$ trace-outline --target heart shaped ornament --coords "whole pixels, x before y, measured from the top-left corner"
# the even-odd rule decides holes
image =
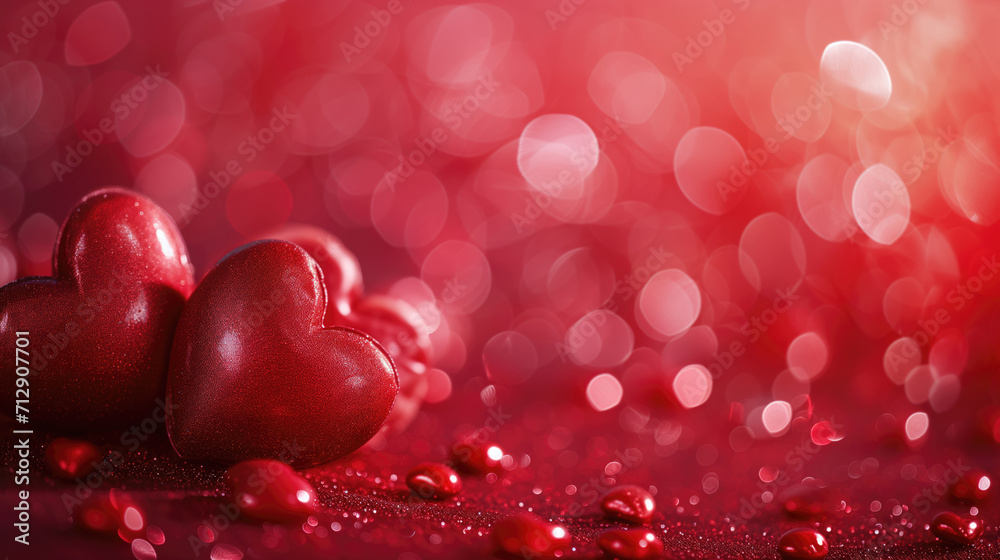
[[[290,224],[261,236],[258,240],[274,239],[291,242],[301,247],[319,264],[324,277],[328,301],[325,324],[329,326],[342,326],[356,329],[374,337],[391,356],[397,369],[400,386],[394,405],[379,437],[392,433],[402,433],[417,416],[429,390],[426,372],[430,366],[431,346],[428,327],[418,311],[401,299],[378,294],[364,296],[361,269],[357,257],[332,233],[314,226],[298,224]]]
[[[75,432],[125,428],[155,414],[163,395],[172,336],[186,299],[195,286],[184,240],[170,216],[147,197],[124,189],[112,188],[97,191],[82,199],[63,224],[54,252],[54,276],[23,278],[0,289],[0,347],[13,350],[20,338],[25,352],[17,356],[28,363],[27,385],[15,385],[16,367],[0,368],[0,396],[3,413],[15,413],[15,400],[30,398],[29,423],[61,431]]]
[[[391,410],[399,385],[393,360],[371,336],[346,327],[324,327],[326,292],[320,266],[299,246],[284,241],[261,241],[242,246],[222,259],[201,281],[186,306],[175,335],[167,391],[167,430],[176,452],[184,458],[214,461],[230,464],[249,459],[279,459],[299,468],[330,461],[356,450],[375,434]]]

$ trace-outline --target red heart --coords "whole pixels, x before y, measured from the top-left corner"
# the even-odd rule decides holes
[[[350,327],[371,335],[388,351],[397,369],[400,386],[393,408],[383,427],[385,433],[401,433],[416,417],[429,389],[426,371],[430,365],[431,342],[426,324],[416,309],[398,298],[378,294],[362,297],[363,289],[360,265],[354,254],[332,233],[314,226],[291,224],[265,234],[260,239],[273,239],[291,242],[301,247],[319,264],[324,276],[328,300],[326,325]]]
[[[157,399],[162,397],[173,330],[194,284],[185,244],[171,217],[150,200],[133,192],[115,188],[94,192],[82,200],[63,224],[54,253],[54,277],[23,278],[0,289],[0,347],[13,350],[18,332],[28,332],[31,374],[28,378],[29,422],[61,430],[79,431],[127,427],[155,411]],[[24,399],[25,393],[15,394],[15,367],[6,367],[0,385],[4,413],[15,412],[15,399]]]
[[[300,247],[283,241],[260,241],[243,246],[222,259],[199,284],[184,311],[175,336],[168,385],[168,430],[173,446],[181,457],[230,463],[259,458],[277,458],[298,466],[314,465],[340,457],[360,447],[379,429],[392,407],[399,385],[392,359],[373,338],[352,329],[340,327],[324,328],[326,297],[322,273],[316,262]]]

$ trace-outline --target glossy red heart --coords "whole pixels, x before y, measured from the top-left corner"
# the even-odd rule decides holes
[[[429,388],[426,372],[430,366],[431,342],[425,322],[416,309],[401,299],[379,294],[374,294],[363,297],[362,273],[356,256],[333,234],[323,229],[309,225],[291,224],[262,235],[258,240],[271,239],[287,241],[300,246],[319,264],[324,276],[328,302],[325,325],[351,327],[374,337],[387,351],[394,361],[399,377],[400,389],[392,410],[383,427],[383,433],[402,433],[419,413]]]
[[[127,427],[152,414],[163,394],[172,335],[187,296],[193,288],[192,270],[182,237],[169,215],[144,196],[118,188],[96,191],[82,200],[63,224],[54,253],[54,277],[23,278],[0,289],[0,347],[14,349],[17,332],[28,332],[31,372],[29,378],[29,423],[65,431],[88,431]],[[26,396],[15,394],[15,367],[3,368],[0,389],[4,413],[15,412],[15,399]]]
[[[374,435],[390,412],[399,384],[391,357],[371,336],[344,327],[324,327],[326,296],[321,268],[300,246],[280,241],[261,241],[243,246],[222,259],[202,280],[188,302],[176,332],[168,381],[168,433],[175,449],[181,457],[230,463],[261,458],[279,459],[299,467],[327,462],[355,450]]]

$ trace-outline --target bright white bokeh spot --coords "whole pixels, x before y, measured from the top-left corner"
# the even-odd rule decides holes
[[[487,450],[486,455],[491,459],[495,461],[499,460],[503,457],[503,453],[502,449],[496,446],[490,446]]]
[[[792,407],[788,402],[782,401],[775,401],[768,404],[764,409],[762,413],[762,421],[765,428],[771,435],[779,435],[787,429],[791,421],[792,413]]]
[[[620,403],[623,395],[623,389],[621,384],[616,377],[608,373],[604,373],[596,376],[588,383],[586,391],[588,401],[593,408],[598,411],[604,411],[612,409]]]
[[[840,158],[829,154],[822,154],[809,161],[800,172],[796,188],[796,199],[799,210],[807,226],[817,235],[825,240],[834,242],[846,240],[849,229],[853,228],[853,216],[844,202],[843,183],[850,166]]]
[[[921,363],[921,350],[915,339],[908,337],[902,337],[892,342],[886,349],[883,359],[883,367],[888,378],[897,385],[902,385],[905,381],[908,374]]]
[[[693,325],[701,310],[701,295],[697,285],[687,274],[678,269],[668,269],[656,273],[642,288],[636,301],[636,312],[641,318],[640,324],[646,332],[655,338],[672,337],[685,331]]]
[[[799,336],[790,343],[786,352],[786,358],[789,369],[797,377],[804,379],[814,379],[824,371],[828,362],[829,354],[826,342],[820,335],[814,332],[807,332]]]
[[[123,515],[123,521],[126,527],[127,528],[133,531],[137,531],[143,528],[144,524],[144,520],[139,510],[133,507],[127,507]]]
[[[820,63],[820,71],[823,84],[836,100],[846,106],[864,112],[873,111],[884,107],[888,102],[892,93],[892,83],[887,67],[879,56],[867,46],[851,41],[838,41],[829,44],[824,50]]]
[[[672,381],[672,388],[675,396],[680,404],[685,408],[690,409],[704,404],[708,399],[711,393],[713,384],[712,376],[708,369],[701,365],[694,364],[685,367],[678,372]]]
[[[905,422],[905,430],[906,436],[909,440],[914,441],[923,437],[926,433],[929,427],[929,418],[927,414],[923,412],[917,412],[910,415]]]
[[[597,138],[592,129],[580,118],[566,114],[548,114],[536,118],[525,127],[519,140],[517,159],[518,168],[525,179],[532,187],[555,198],[577,200],[583,193],[584,180],[592,173],[598,164],[600,152]]]
[[[721,215],[733,209],[743,197],[757,164],[752,168],[740,143],[729,132],[713,127],[696,127],[689,130],[680,141],[674,154],[674,174],[680,190],[693,205],[707,213]]]
[[[894,170],[883,164],[877,164],[868,168],[860,175],[855,183],[852,195],[852,210],[857,223],[868,237],[879,244],[890,245],[894,243],[901,237],[909,223],[911,207],[910,197],[906,186]]]
[[[298,501],[305,504],[310,502],[311,498],[310,493],[304,490],[298,490],[296,493],[296,497]]]
[[[602,57],[595,66],[588,81],[588,93],[597,106],[608,116],[626,124],[639,124],[648,120],[662,100],[666,89],[667,79],[649,60],[635,53],[618,51],[609,53]]]

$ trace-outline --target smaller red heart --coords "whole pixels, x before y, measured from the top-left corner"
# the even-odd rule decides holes
[[[204,277],[185,308],[175,335],[168,385],[168,434],[177,453],[185,458],[232,463],[251,459],[278,458],[298,467],[324,463],[356,450],[375,434],[391,410],[399,386],[392,358],[372,337],[349,328],[324,326],[326,295],[320,266],[300,247],[283,241],[264,241],[247,244],[226,256]]]

